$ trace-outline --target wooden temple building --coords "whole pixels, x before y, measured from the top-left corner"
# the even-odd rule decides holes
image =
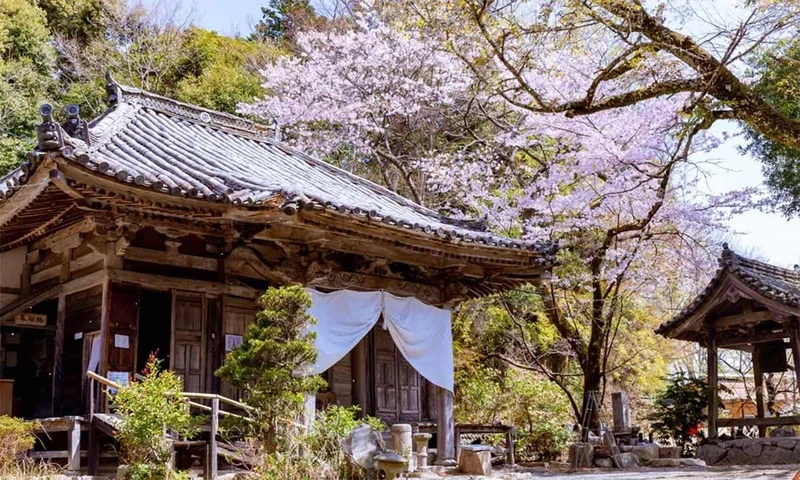
[[[765,404],[764,373],[785,372],[793,368],[797,377],[796,367],[790,367],[787,357],[791,356],[794,366],[800,365],[800,268],[787,269],[746,258],[735,253],[725,244],[720,258],[718,271],[706,288],[677,316],[657,329],[657,333],[670,338],[699,343],[707,349],[708,381],[708,438],[717,438],[719,427],[758,427],[760,436],[764,437],[768,426],[800,425],[800,415],[770,416]],[[741,414],[738,418],[719,418],[719,349],[734,349],[750,352],[752,356],[755,391],[755,417],[750,419]]]
[[[142,368],[149,353],[156,351],[183,378],[186,390],[236,396],[214,373],[234,341],[254,318],[256,299],[267,287],[299,283],[325,292],[337,290],[382,291],[441,307],[545,278],[554,261],[554,245],[506,239],[487,232],[483,223],[446,218],[371,182],[299,152],[274,138],[273,130],[241,118],[192,106],[108,81],[109,109],[91,122],[81,119],[76,106],[69,106],[60,123],[45,104],[36,147],[23,165],[0,179],[0,413],[34,418],[84,415],[87,410],[87,370],[123,383]],[[453,455],[452,393],[434,386],[410,367],[383,329],[375,328],[344,358],[325,373],[331,391],[319,397],[329,402],[360,405],[364,412],[394,422],[437,422],[440,458]]]

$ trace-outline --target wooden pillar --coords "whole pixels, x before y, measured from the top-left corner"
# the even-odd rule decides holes
[[[718,438],[718,429],[717,425],[718,415],[718,354],[715,331],[710,330],[707,339],[707,364],[708,374],[707,378],[708,388],[708,438]]]
[[[88,475],[93,476],[98,475],[99,468],[100,446],[99,431],[97,425],[96,426],[97,419],[93,418],[90,421],[88,439]]]
[[[100,326],[100,355],[98,369],[97,373],[102,376],[107,376],[108,350],[110,330],[111,294],[111,280],[105,279],[102,285],[102,296]],[[104,388],[98,384],[99,391],[98,402],[93,413],[107,413],[107,396],[104,392]]]
[[[212,480],[216,480],[218,471],[218,451],[216,439],[218,433],[219,413],[219,398],[212,398],[212,410],[211,425],[209,449],[209,478]]]
[[[795,316],[789,319],[788,323],[790,335],[790,341],[795,371],[800,370],[800,327],[798,324],[798,320]],[[798,379],[796,374],[795,383],[796,391],[800,391],[800,379]]]
[[[755,391],[757,414],[757,418],[765,418],[765,400],[764,395],[763,372],[762,372],[758,354],[759,348],[758,344],[755,343],[752,357]],[[759,437],[765,437],[766,435],[767,426],[763,425],[758,425]]]
[[[453,394],[447,390],[437,387],[438,391],[438,408],[437,431],[437,465],[452,466],[456,465],[455,452],[455,439],[454,404]]]
[[[365,339],[363,339],[356,344],[351,353],[351,363],[353,383],[352,396],[356,403],[360,408],[357,416],[362,417],[369,413],[368,396],[367,373],[367,357],[366,352]]]
[[[76,475],[80,475],[80,450],[81,428],[81,423],[76,417],[73,421],[67,434],[68,456],[66,469],[68,474]]]
[[[51,415],[54,416],[60,415],[61,395],[63,363],[63,350],[65,330],[66,300],[66,296],[62,293],[58,298],[56,329],[54,343],[53,369],[52,382]]]

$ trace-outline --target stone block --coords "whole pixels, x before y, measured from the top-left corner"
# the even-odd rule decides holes
[[[613,468],[614,464],[612,459],[607,457],[605,458],[595,458],[595,465],[600,468]]]
[[[659,458],[674,459],[679,459],[681,452],[681,447],[659,447]]]
[[[789,450],[775,446],[765,446],[762,450],[761,455],[757,458],[759,458],[758,464],[766,465],[769,464],[773,465],[784,464],[794,464],[799,462],[800,460],[795,454],[793,450]]]
[[[697,453],[697,457],[702,459],[709,465],[715,465],[722,459],[726,456],[727,450],[723,447],[718,445],[712,444],[706,444],[698,447]]]
[[[631,451],[635,455],[643,462],[660,458],[659,455],[659,445],[635,445]]]
[[[798,439],[793,439],[789,440],[780,440],[776,442],[776,445],[781,448],[783,448],[789,450],[793,450],[798,443]]]
[[[682,458],[678,460],[682,466],[693,467],[705,467],[707,466],[706,462],[700,459],[694,458]]]
[[[594,446],[586,443],[577,443],[570,446],[568,463],[572,466],[576,466],[578,468],[589,468],[593,466],[594,454]]]
[[[465,446],[461,447],[459,456],[458,471],[465,474],[472,475],[477,475],[490,476],[492,472],[491,457],[492,446]]]
[[[770,432],[769,437],[796,437],[797,433],[794,429],[786,427],[780,427],[775,429]]]
[[[672,458],[658,458],[647,461],[647,466],[651,467],[662,468],[675,468],[680,466],[680,459]]]
[[[742,449],[738,448],[732,448],[727,451],[725,459],[727,464],[738,465],[744,465],[751,464],[758,461],[757,460],[758,457],[748,456]]]
[[[634,468],[638,466],[640,462],[639,457],[632,453],[620,453],[617,458],[619,463],[619,468]]]
[[[753,457],[758,457],[761,453],[762,447],[762,443],[752,442],[745,445],[742,449],[746,455]]]

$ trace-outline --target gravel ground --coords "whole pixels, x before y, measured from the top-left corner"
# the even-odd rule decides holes
[[[800,465],[778,465],[774,466],[754,467],[737,466],[700,468],[676,468],[666,469],[644,468],[624,471],[616,470],[596,470],[572,473],[563,471],[554,471],[541,468],[535,468],[511,472],[499,470],[494,472],[491,478],[499,480],[533,480],[537,479],[558,480],[603,480],[607,479],[634,480],[710,479],[717,480],[759,479],[764,480],[800,480]],[[443,477],[448,480],[468,480],[486,478],[482,477],[451,475]]]

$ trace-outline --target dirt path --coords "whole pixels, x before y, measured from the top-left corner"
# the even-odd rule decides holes
[[[741,466],[701,468],[677,468],[667,469],[641,468],[634,470],[623,471],[615,470],[596,470],[571,473],[567,472],[549,471],[545,469],[531,469],[513,472],[496,471],[491,478],[495,480],[534,480],[538,479],[555,480],[664,480],[691,479],[730,480],[749,479],[772,480],[794,480],[797,473],[797,480],[800,480],[800,465],[778,465],[763,467],[749,467]],[[446,476],[446,480],[472,480],[486,477],[454,476]]]

